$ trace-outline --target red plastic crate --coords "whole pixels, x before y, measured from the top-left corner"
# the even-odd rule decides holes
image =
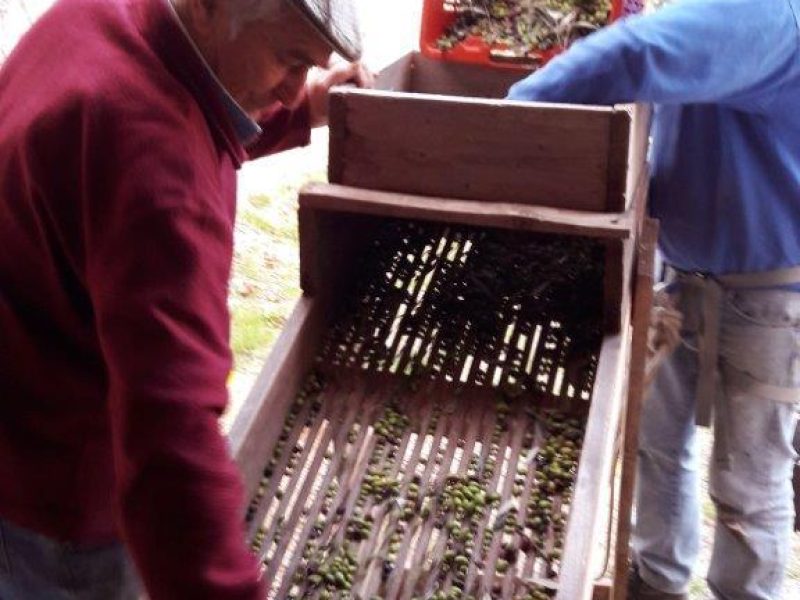
[[[475,36],[469,36],[452,49],[445,51],[439,49],[436,42],[446,29],[456,19],[456,14],[452,12],[445,12],[443,5],[443,0],[424,0],[421,28],[420,43],[420,51],[427,57],[440,60],[480,64],[520,70],[530,70],[533,66],[529,63],[505,62],[494,60],[490,57],[490,46],[479,37]],[[610,22],[627,15],[641,11],[645,0],[612,0],[612,5]],[[544,64],[564,49],[550,50],[540,53],[540,64]]]

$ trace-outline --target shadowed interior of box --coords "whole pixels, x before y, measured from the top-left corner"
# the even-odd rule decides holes
[[[369,371],[442,379],[450,383],[498,387],[512,394],[530,392],[551,399],[589,399],[601,340],[603,280],[603,249],[600,244],[584,239],[515,231],[397,220],[384,221],[355,270],[360,277],[331,333],[321,358],[322,365],[353,367]]]

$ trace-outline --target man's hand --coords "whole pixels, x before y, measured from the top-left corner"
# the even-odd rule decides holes
[[[337,63],[330,66],[326,69],[318,69],[310,75],[306,85],[310,104],[310,123],[312,127],[326,125],[328,121],[328,95],[331,87],[347,83],[351,83],[359,87],[369,88],[374,86],[374,75],[359,62],[354,63]]]

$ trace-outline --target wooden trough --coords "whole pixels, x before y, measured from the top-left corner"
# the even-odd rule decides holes
[[[248,497],[248,535],[272,585],[271,598],[502,598],[580,600],[593,596],[624,598],[624,587],[599,578],[608,571],[608,513],[614,488],[619,512],[617,582],[624,578],[637,422],[655,229],[643,216],[646,187],[646,115],[638,109],[501,102],[510,74],[474,66],[437,63],[412,53],[382,72],[377,90],[338,89],[332,96],[329,184],[308,186],[300,194],[301,283],[304,292],[231,431],[231,448],[243,473]],[[624,439],[622,476],[614,484],[615,466]]]

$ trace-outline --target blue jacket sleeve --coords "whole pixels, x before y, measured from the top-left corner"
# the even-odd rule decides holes
[[[665,104],[719,103],[750,112],[763,111],[789,78],[797,78],[800,59],[796,0],[682,0],[650,15],[631,17],[598,32],[577,43],[547,66],[514,85],[507,99],[518,100],[594,104],[612,104],[638,101]]]

